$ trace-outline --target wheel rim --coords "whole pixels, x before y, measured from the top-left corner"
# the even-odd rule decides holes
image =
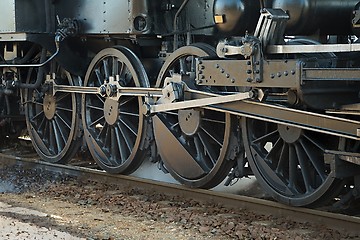
[[[219,184],[227,175],[234,163],[227,159],[227,151],[231,144],[230,137],[232,130],[230,116],[231,115],[205,109],[188,109],[186,110],[174,111],[158,114],[153,117],[153,122],[155,138],[158,148],[159,153],[167,169],[173,177],[181,183],[191,187],[210,188]],[[164,79],[174,73],[183,74],[192,74],[195,70],[194,66],[195,57],[202,57],[215,55],[214,51],[207,45],[195,45],[181,48],[174,52],[165,63],[162,68],[159,75],[156,86],[161,88],[164,83]],[[187,82],[188,86],[195,87],[194,82]]]
[[[58,92],[53,96],[47,92],[43,92],[39,89],[26,89],[25,95],[26,102],[25,109],[26,120],[28,132],[34,147],[42,160],[54,163],[66,163],[74,156],[78,149],[81,141],[79,130],[79,114],[77,105],[78,101],[75,93],[68,93]],[[74,80],[71,75],[57,64],[53,61],[51,68],[55,70],[55,83],[63,85],[74,85]]]
[[[140,112],[143,102],[142,97],[122,96],[118,99],[111,97],[111,87],[109,83],[106,88],[106,96],[94,95],[93,94],[83,95],[82,101],[83,107],[83,122],[85,134],[85,138],[92,155],[99,165],[105,170],[112,173],[120,173],[127,174],[133,172],[142,163],[145,150],[141,148],[141,143],[146,126],[144,115]],[[124,87],[148,87],[149,85],[145,71],[140,61],[129,49],[122,47],[101,50],[91,63],[85,78],[85,86],[100,87],[111,78],[115,79],[113,84]]]
[[[330,165],[324,162],[324,150],[337,149],[339,145],[339,137],[331,136],[284,125],[276,124],[254,119],[243,118],[242,122],[243,136],[247,158],[252,169],[257,179],[260,183],[276,200],[289,205],[298,206],[319,205],[324,204],[338,194],[344,186],[342,181],[334,177],[334,172]]]

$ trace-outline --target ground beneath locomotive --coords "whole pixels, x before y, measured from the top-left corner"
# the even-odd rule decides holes
[[[81,238],[92,239],[331,239],[356,238],[360,235],[346,233],[307,223],[295,222],[289,219],[279,219],[269,215],[260,215],[241,209],[229,209],[213,204],[201,203],[176,197],[171,197],[157,193],[148,193],[132,189],[120,189],[116,186],[92,182],[82,182],[77,179],[38,170],[15,168],[0,169],[0,182],[7,184],[2,184],[0,198],[0,216],[1,224],[5,224],[10,219],[12,225],[18,228],[17,235],[32,233],[24,228],[24,223],[35,227],[54,236],[45,239],[61,239],[63,233],[69,233],[65,239],[71,239],[70,235]],[[6,232],[2,229],[3,239],[17,239],[5,237],[12,236],[10,232]],[[30,235],[26,239],[41,239],[40,235]]]

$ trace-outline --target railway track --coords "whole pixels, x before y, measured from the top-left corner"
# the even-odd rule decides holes
[[[114,175],[89,167],[81,167],[73,165],[65,165],[53,164],[38,160],[32,157],[16,156],[0,153],[0,168],[15,166],[19,166],[25,169],[40,169],[46,171],[60,173],[75,177],[80,180],[90,180],[107,184],[115,184],[125,188],[138,189],[170,195],[176,195],[186,199],[190,199],[202,202],[215,202],[220,205],[231,208],[240,209],[238,208],[249,210],[258,213],[271,215],[275,217],[285,217],[295,221],[306,222],[320,224],[333,229],[344,230],[350,232],[359,232],[360,226],[360,217],[313,209],[289,207],[272,201],[222,192],[218,192],[209,190],[196,189],[192,189],[175,184],[156,181],[148,179],[144,179],[132,176]]]

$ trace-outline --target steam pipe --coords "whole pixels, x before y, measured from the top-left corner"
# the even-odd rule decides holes
[[[172,30],[176,33],[178,29],[177,30],[178,23],[177,25],[177,20],[180,14],[183,10],[189,1],[190,0],[184,0],[184,1],[177,12],[176,13],[174,18],[173,29],[175,30]],[[174,37],[174,48],[173,50],[175,51],[177,47],[178,43],[178,39],[177,38],[178,36],[177,35],[179,34],[175,34]]]
[[[1,64],[0,68],[12,67],[23,68],[39,68],[39,70],[37,74],[37,78],[35,83],[21,83],[21,81],[17,87],[22,88],[34,89],[39,88],[44,78],[43,79],[45,70],[44,66],[52,60],[58,55],[59,51],[59,46],[61,38],[61,36],[57,35],[55,37],[56,52],[46,60],[47,49],[43,48],[42,49],[40,59],[40,63],[38,64],[21,64],[25,60],[21,60],[20,59],[20,64]],[[51,6],[49,0],[44,0],[45,5],[46,23],[46,32],[50,33],[51,29]]]
[[[49,57],[49,59],[45,61],[47,52],[48,51],[44,48],[43,48],[41,53],[40,62],[43,62],[41,67],[39,67],[39,70],[37,74],[37,78],[35,83],[21,83],[17,86],[20,88],[34,89],[39,88],[44,79],[44,74],[45,70],[43,66],[48,62],[52,60]],[[52,55],[55,56],[55,55],[56,54]],[[29,75],[28,78],[30,77]]]
[[[52,60],[58,55],[59,51],[59,47],[57,45],[56,52],[45,61],[46,58],[45,58],[41,61],[39,61],[43,63],[35,64],[20,64],[22,63],[16,64],[0,64],[0,68],[14,67],[18,68],[25,67],[23,68],[36,67],[42,67],[48,63]],[[45,62],[42,62],[43,61]]]

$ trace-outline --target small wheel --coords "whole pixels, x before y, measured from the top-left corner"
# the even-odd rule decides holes
[[[25,109],[25,113],[27,128],[29,135],[32,140],[33,145],[40,158],[51,163],[66,163],[75,155],[78,150],[81,143],[80,124],[80,117],[78,107],[78,100],[75,93],[69,93],[57,92],[54,96],[41,88],[35,89],[25,89],[25,96],[26,102]],[[48,72],[51,75],[55,75],[55,84],[75,86],[75,78],[68,72],[63,69],[60,65],[53,61]],[[28,77],[33,79],[34,72],[30,71]]]
[[[119,173],[128,174],[136,170],[138,166],[142,163],[146,150],[142,147],[146,129],[146,122],[141,110],[143,103],[142,97],[130,96],[121,96],[117,99],[111,95],[116,95],[116,89],[119,87],[149,87],[149,82],[143,66],[138,58],[128,49],[124,47],[117,47],[103,50],[96,55],[89,66],[84,82],[85,86],[98,87],[102,86],[107,89],[105,95],[84,94],[82,98],[83,122],[85,139],[89,147],[90,152],[100,167],[110,173]]]
[[[229,157],[227,153],[233,144],[233,140],[232,135],[233,131],[230,114],[226,114],[206,109],[197,108],[195,109],[188,109],[157,114],[153,119],[154,132],[158,150],[166,168],[175,179],[186,186],[200,188],[210,188],[216,186],[226,177],[235,161],[230,161]],[[215,56],[215,52],[211,47],[204,44],[198,44],[196,45],[183,47],[177,50],[167,59],[162,68],[158,77],[156,87],[163,87],[165,78],[175,73],[180,74],[186,74],[190,76],[194,76],[195,68],[195,57]],[[194,79],[190,82],[187,82],[188,86],[195,88]],[[208,91],[212,89],[205,88],[200,90]]]
[[[277,200],[283,203],[294,206],[312,206],[323,205],[334,197],[337,196],[344,186],[344,181],[334,177],[335,173],[330,164],[324,160],[324,150],[335,150],[339,148],[340,138],[335,136],[319,133],[285,125],[277,124],[243,117],[242,122],[243,136],[247,158],[255,176],[262,186]]]

